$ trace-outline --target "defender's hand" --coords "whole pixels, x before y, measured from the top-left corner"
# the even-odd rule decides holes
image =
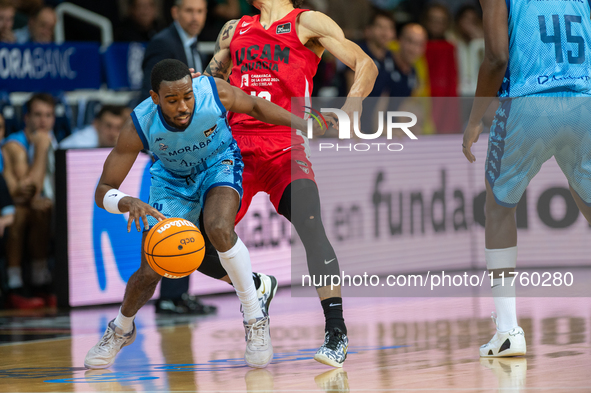
[[[129,211],[128,225],[127,228],[129,233],[130,232],[132,224],[135,220],[137,231],[141,233],[140,220],[141,219],[146,230],[149,226],[147,215],[150,215],[160,221],[164,220],[166,217],[154,208],[137,198],[126,196],[119,201],[119,211]]]
[[[483,130],[483,124],[481,120],[480,122],[475,125],[468,123],[468,124],[464,132],[462,150],[464,154],[470,163],[476,162],[476,157],[472,154],[471,149],[472,145],[478,141],[479,137]]]
[[[191,74],[191,78],[194,79],[202,75],[203,74],[199,72],[195,72],[195,69],[193,68],[189,68],[189,70]]]

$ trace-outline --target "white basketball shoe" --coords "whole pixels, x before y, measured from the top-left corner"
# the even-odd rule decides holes
[[[480,346],[480,357],[501,357],[520,356],[526,354],[526,342],[524,332],[522,328],[518,326],[507,332],[498,332],[498,325],[496,319],[496,313],[493,312],[491,316],[497,328],[497,331],[491,340],[487,344]]]
[[[271,343],[269,317],[265,312],[264,317],[260,318],[252,319],[248,322],[244,321],[246,346],[245,357],[245,361],[248,366],[255,368],[265,368],[271,361],[273,357],[273,348]]]
[[[121,349],[126,346],[132,344],[135,340],[137,331],[134,323],[131,331],[127,333],[123,333],[121,329],[114,324],[114,319],[109,322],[109,324],[101,340],[93,347],[88,352],[84,361],[84,366],[89,369],[101,369],[110,367],[114,362],[116,356]]]
[[[258,275],[261,281],[261,284],[257,290],[257,296],[260,303],[261,308],[264,314],[268,314],[271,301],[272,301],[277,291],[278,285],[277,281],[275,277],[270,275],[266,275],[262,273],[254,273]]]

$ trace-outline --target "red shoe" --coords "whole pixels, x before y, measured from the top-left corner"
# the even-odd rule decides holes
[[[48,294],[44,294],[40,297],[44,300],[45,303],[45,306],[51,308],[57,308],[57,297],[55,294],[47,293]]]
[[[45,302],[42,298],[36,297],[27,297],[19,295],[14,293],[9,293],[8,298],[9,303],[13,308],[20,309],[34,309],[41,308],[45,307]]]

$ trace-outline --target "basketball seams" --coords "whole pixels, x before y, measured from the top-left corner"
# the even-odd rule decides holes
[[[159,239],[162,233],[154,239],[154,233],[171,221],[179,219],[177,218],[172,218],[160,222],[151,229],[152,233],[147,236],[143,250],[146,260],[153,270],[164,278],[166,274],[176,276],[170,278],[180,278],[185,277],[194,272],[197,268],[181,272],[169,270],[169,268],[183,268],[171,260],[161,260],[162,264],[168,268],[165,268],[157,262],[158,258],[179,257],[179,263],[186,268],[191,266],[190,260],[194,257],[198,262],[200,252],[203,260],[205,249],[205,245],[203,241],[202,234],[199,228],[187,225],[174,226],[171,228],[173,232]],[[164,242],[160,253],[164,253],[168,254],[178,252],[180,245],[175,244],[177,241],[182,242],[186,236],[196,237],[195,246],[203,245],[199,249],[180,254],[168,255],[157,255],[153,253],[160,244]],[[180,235],[177,239],[169,239],[174,237]],[[184,246],[189,246],[193,244],[189,243]],[[166,244],[166,241],[173,244]],[[152,244],[153,239],[156,244]],[[188,261],[186,257],[191,257]],[[184,233],[191,232],[188,234]]]
[[[183,272],[177,272],[168,270],[159,265],[153,257],[154,263],[159,268],[164,271],[172,274],[179,275],[180,275],[184,274],[185,276],[197,270],[197,268],[194,269],[189,271]],[[182,277],[177,277],[180,278],[184,278]]]
[[[192,232],[197,231],[201,236],[201,232],[198,229],[194,228],[190,229],[189,229],[173,233],[173,234],[168,235],[165,237],[161,239],[152,247],[150,251],[153,251],[156,247],[159,244],[170,237],[174,236],[181,233],[188,232]]]
[[[158,255],[146,253],[146,255],[149,255],[153,257],[165,258],[168,257],[174,257],[185,256],[193,254],[202,250],[206,247],[204,246],[199,249],[188,253],[171,255]]]

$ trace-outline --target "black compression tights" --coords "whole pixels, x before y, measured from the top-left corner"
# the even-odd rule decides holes
[[[278,213],[290,220],[297,232],[306,250],[308,267],[310,275],[340,275],[339,268],[335,253],[326,235],[321,218],[320,200],[317,185],[309,179],[294,180],[285,190],[280,201]],[[227,274],[221,265],[217,253],[206,237],[206,257],[198,270],[204,274],[217,279],[223,278]]]

